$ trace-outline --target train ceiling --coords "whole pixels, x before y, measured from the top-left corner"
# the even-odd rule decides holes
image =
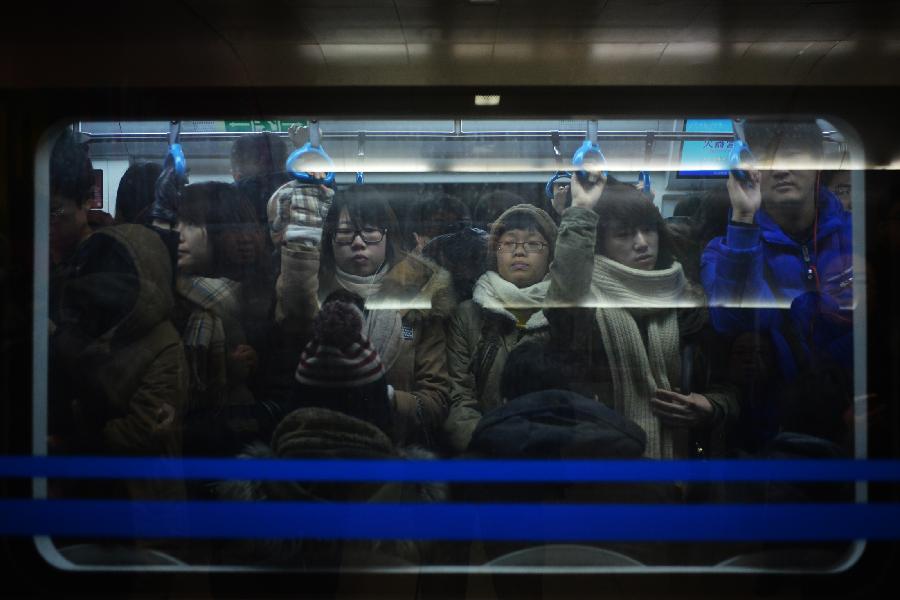
[[[16,16],[0,23],[0,86],[9,88],[41,86],[230,86],[245,87],[379,85],[417,86],[438,85],[895,85],[900,81],[900,5],[896,2],[765,0],[761,1],[641,0],[576,1],[572,0],[334,0],[257,2],[226,0],[51,2],[39,0],[17,5]]]

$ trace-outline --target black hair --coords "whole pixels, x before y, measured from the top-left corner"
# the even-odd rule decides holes
[[[526,341],[515,347],[509,354],[501,374],[499,391],[501,396],[508,401],[530,393],[551,389],[570,390],[569,380],[566,376],[565,370],[554,352],[548,352],[546,345],[537,341]]]
[[[526,203],[524,199],[517,194],[502,189],[489,192],[480,196],[477,201],[472,214],[473,224],[477,227],[489,231],[494,221],[504,212],[509,208],[518,204]]]
[[[596,254],[604,254],[606,238],[610,233],[610,227],[614,224],[630,230],[652,230],[657,232],[659,237],[659,248],[656,268],[667,268],[679,257],[671,234],[662,216],[650,197],[630,184],[610,178],[595,209],[599,217],[595,250]]]
[[[323,223],[322,242],[320,248],[320,280],[333,276],[335,269],[335,262],[332,241],[339,222],[341,212],[346,209],[354,227],[373,226],[387,229],[385,261],[389,264],[394,265],[402,255],[400,244],[402,234],[395,214],[385,197],[371,187],[356,186],[337,191]]]
[[[800,147],[808,150],[816,157],[821,157],[824,151],[823,142],[823,137],[820,127],[813,121],[783,121],[761,120],[747,120],[744,125],[744,131],[745,141],[758,159],[763,159],[771,158],[779,147],[785,145]]]
[[[697,214],[701,200],[699,196],[689,196],[677,202],[676,206],[674,207],[672,216],[677,217],[693,217]]]
[[[284,171],[288,153],[286,143],[278,134],[270,132],[258,132],[243,135],[235,140],[231,149],[231,161],[232,167],[238,166],[244,168],[248,165],[258,166],[258,174],[263,175]]]
[[[253,208],[244,196],[240,194],[234,185],[222,182],[208,181],[185,186],[178,208],[178,219],[186,223],[206,228],[212,256],[212,272],[207,275],[243,279],[246,269],[229,262],[226,257],[225,246],[230,241],[225,237],[234,231],[245,228],[256,230],[260,228]]]
[[[73,201],[80,205],[84,205],[92,198],[94,185],[93,166],[89,156],[88,146],[77,139],[76,134],[67,128],[54,143],[51,153],[50,164],[50,192],[52,196],[60,196]]]
[[[465,204],[458,197],[447,194],[441,194],[428,197],[419,202],[410,213],[407,222],[407,230],[410,234],[415,233],[433,238],[443,234],[452,233],[470,225],[471,219],[469,211]]]
[[[145,224],[147,220],[146,214],[154,200],[155,187],[156,181],[162,171],[162,166],[157,163],[142,162],[131,165],[124,173],[117,188],[115,218],[117,223],[128,223]]]

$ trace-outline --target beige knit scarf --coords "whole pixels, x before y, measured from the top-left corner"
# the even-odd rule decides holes
[[[473,292],[473,301],[480,306],[492,312],[505,316],[514,321],[518,320],[509,309],[539,309],[530,316],[526,324],[526,329],[533,329],[545,326],[549,323],[541,309],[546,308],[546,297],[550,282],[549,275],[543,280],[530,286],[520,288],[500,276],[497,272],[488,270],[476,282]]]
[[[400,347],[402,328],[402,318],[398,310],[390,309],[373,308],[367,311],[365,326],[365,333],[380,357],[386,371],[390,370],[400,353]],[[386,260],[375,274],[368,276],[358,276],[345,272],[335,265],[335,281],[344,289],[358,295],[365,300],[368,308],[370,298],[374,299],[381,290],[384,279],[390,271],[390,266]]]
[[[672,390],[672,382],[679,381],[681,368],[680,335],[676,307],[694,305],[685,295],[686,280],[681,266],[677,261],[668,269],[649,271],[633,269],[599,255],[595,259],[591,289],[595,299],[596,317],[608,359],[613,381],[614,408],[643,428],[647,435],[646,458],[682,458],[688,455],[686,431],[664,426],[651,410],[649,401],[657,388]],[[647,343],[643,339],[635,317],[646,320]]]

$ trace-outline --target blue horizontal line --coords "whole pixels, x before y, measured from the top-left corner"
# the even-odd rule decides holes
[[[0,500],[0,535],[15,536],[43,535],[153,538],[318,539],[502,540],[553,541],[770,541],[883,540],[900,538],[900,504],[668,505],[452,504],[413,504],[273,502],[152,502],[64,500]]]
[[[68,457],[30,457],[0,456],[0,478],[183,479],[246,480],[268,481],[279,480],[346,482],[418,482],[425,481],[499,483],[538,482],[552,483],[665,481],[720,482],[753,481],[791,481],[795,482],[838,481],[900,481],[900,461],[896,460],[626,460],[456,460],[240,459]]]

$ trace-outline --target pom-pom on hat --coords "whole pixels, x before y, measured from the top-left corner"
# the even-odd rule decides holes
[[[323,305],[313,323],[313,339],[308,343],[301,356],[295,375],[296,381],[302,385],[333,388],[360,387],[374,382],[383,377],[385,372],[380,358],[368,339],[362,333],[364,319],[361,310],[352,304],[341,301],[332,301]]]

